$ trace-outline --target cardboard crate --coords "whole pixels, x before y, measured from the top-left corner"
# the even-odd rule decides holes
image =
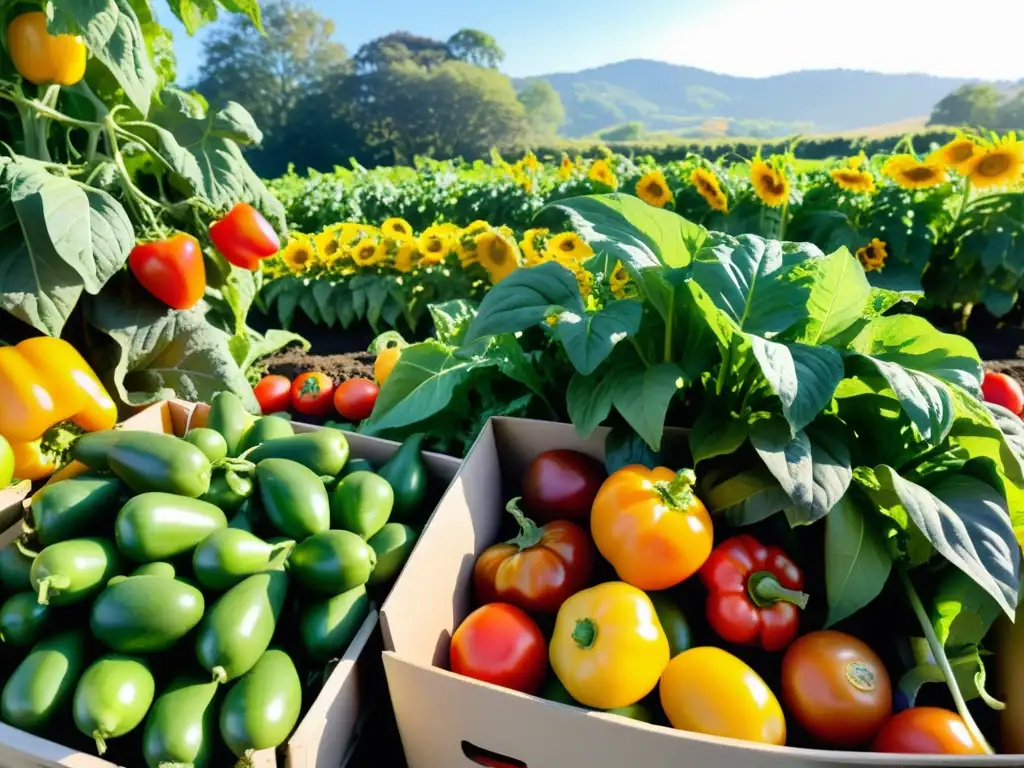
[[[695,734],[556,703],[447,672],[451,635],[471,609],[471,574],[476,557],[497,539],[507,498],[516,491],[528,464],[540,451],[556,448],[577,449],[603,460],[606,430],[599,430],[588,440],[580,440],[571,425],[506,418],[492,418],[472,448],[381,611],[385,671],[409,768],[456,768],[480,765],[526,768],[621,768],[638,764],[646,768],[811,768],[815,766],[971,766],[1024,765],[1024,754],[983,757],[939,757],[928,755],[895,755],[779,747]],[[669,449],[679,435],[665,434]]]
[[[386,699],[381,690],[384,684],[380,668],[381,641],[376,610],[372,610],[343,656],[337,663],[315,700],[286,743],[278,750],[263,750],[253,755],[253,768],[342,768],[354,747],[362,710]],[[0,723],[0,765],[4,768],[115,768],[114,764],[95,756],[71,749]],[[172,400],[155,404],[123,422],[121,428],[183,435],[187,428],[205,425],[208,405]],[[26,483],[17,499],[0,497],[8,506],[0,508],[0,548],[10,545],[21,533],[20,518],[31,499],[25,499],[30,486]],[[347,433],[352,456],[368,459],[378,466],[387,460],[399,446],[396,442]],[[450,482],[461,465],[460,459],[424,451],[423,457],[432,478],[443,485]],[[49,482],[79,474],[86,470],[83,464],[72,463]],[[295,433],[317,430],[316,426],[294,423]]]

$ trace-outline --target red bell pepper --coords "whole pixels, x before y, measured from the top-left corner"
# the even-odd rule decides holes
[[[779,547],[766,547],[749,535],[741,534],[727,540],[714,549],[699,571],[700,579],[709,591],[706,606],[706,615],[709,623],[722,639],[738,645],[760,646],[767,651],[780,651],[789,646],[797,636],[799,625],[799,610],[807,606],[808,596],[800,591],[804,585],[803,573]]]
[[[252,206],[246,203],[238,203],[225,216],[210,227],[209,234],[216,248],[230,264],[255,272],[259,267],[259,261],[274,255],[280,250],[280,242],[277,234],[270,223]]]

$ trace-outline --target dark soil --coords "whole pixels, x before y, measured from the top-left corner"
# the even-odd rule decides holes
[[[291,346],[278,352],[262,361],[270,374],[284,375],[291,380],[305,371],[317,370],[330,376],[336,385],[351,378],[373,378],[373,366],[376,356],[367,352],[358,352],[343,354],[317,355],[305,352],[298,346]]]

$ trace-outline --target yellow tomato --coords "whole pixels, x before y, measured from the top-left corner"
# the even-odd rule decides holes
[[[86,70],[87,50],[81,38],[69,35],[52,35],[48,33],[45,13],[38,11],[20,14],[10,23],[7,33],[8,50],[15,67],[21,76],[36,85],[53,84],[68,86],[74,85],[83,78]]]
[[[383,386],[385,382],[390,375],[401,354],[400,348],[396,346],[392,346],[384,349],[378,354],[374,365],[374,377],[376,382],[379,387]]]
[[[760,676],[743,661],[721,649],[713,647],[697,647],[681,653],[669,662],[661,677],[660,700],[666,715],[674,728],[710,735],[784,746],[786,738],[786,725],[783,712],[777,698]]]
[[[566,600],[558,611],[549,651],[550,664],[561,683],[575,700],[589,707],[605,710],[629,706],[640,700],[654,689],[669,659],[669,645],[652,603],[644,592],[624,582],[608,582],[579,592]]]

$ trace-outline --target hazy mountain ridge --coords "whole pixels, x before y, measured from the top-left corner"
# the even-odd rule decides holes
[[[568,137],[581,137],[609,127],[631,121],[643,122],[647,130],[674,130],[700,123],[703,118],[725,118],[737,121],[774,123],[773,133],[784,132],[787,125],[819,133],[840,132],[873,125],[893,123],[930,113],[935,103],[958,87],[977,79],[941,77],[922,74],[889,74],[850,70],[808,70],[761,78],[736,77],[696,68],[643,59],[634,59],[572,73],[557,73],[544,76],[559,93],[565,106],[566,120],[561,132]],[[518,84],[535,78],[523,78]]]

